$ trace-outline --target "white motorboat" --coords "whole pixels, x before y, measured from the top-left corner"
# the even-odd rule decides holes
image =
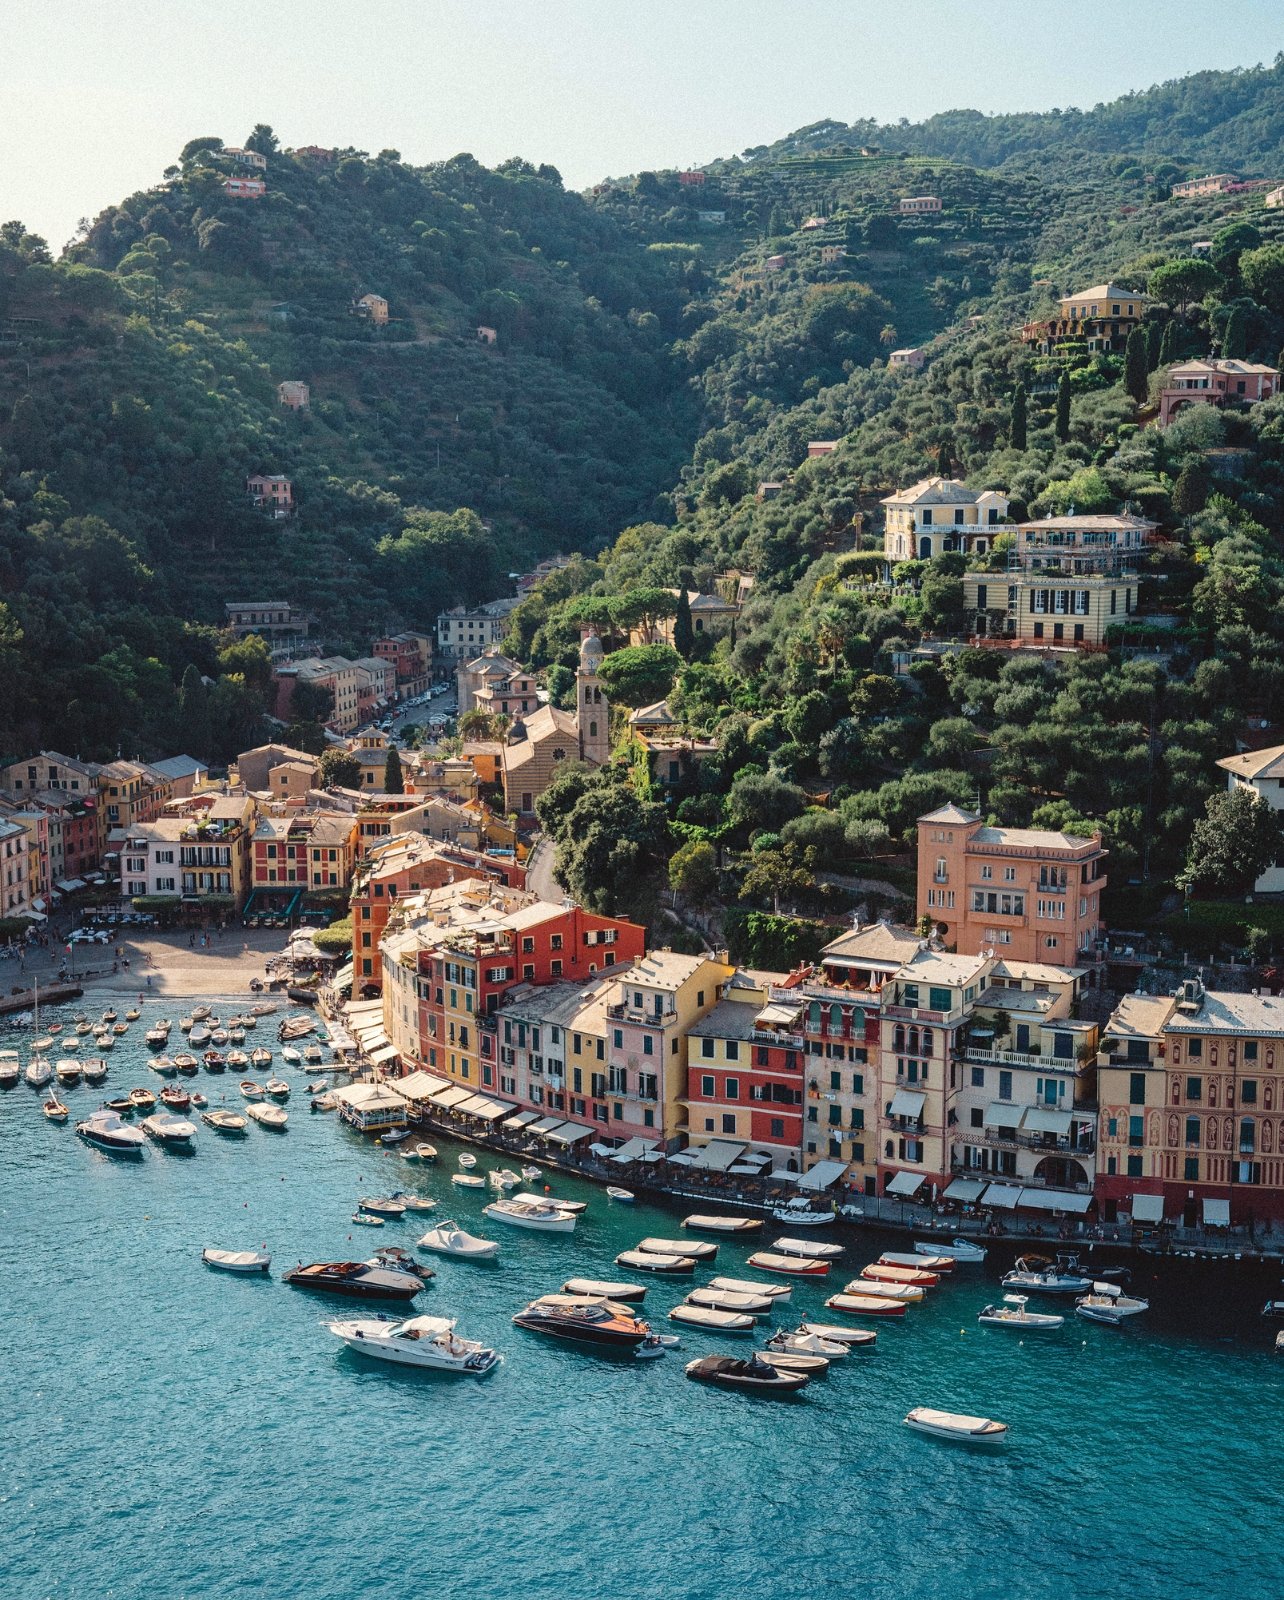
[[[542,1195],[527,1191],[520,1191],[507,1198],[526,1203],[540,1205],[551,1203],[563,1211],[577,1217],[585,1213],[588,1208],[587,1202],[556,1198],[546,1194]]]
[[[399,1218],[404,1215],[407,1207],[401,1200],[390,1197],[377,1198],[363,1197],[358,1200],[358,1209],[364,1213],[387,1217]]]
[[[82,1065],[79,1059],[73,1058],[61,1058],[56,1061],[55,1068],[55,1074],[60,1085],[73,1087],[79,1082],[82,1072]]]
[[[115,1047],[115,1038],[110,1031],[95,1031],[93,1037],[96,1048],[103,1051],[109,1051]]]
[[[634,1193],[621,1187],[608,1185],[606,1189],[606,1194],[610,1200],[622,1203],[633,1203],[635,1199]]]
[[[239,1026],[230,1026],[227,1030],[227,1039],[230,1044],[239,1046],[245,1043],[245,1031],[243,1027]]]
[[[836,1219],[836,1213],[833,1209],[823,1210],[815,1207],[806,1199],[800,1197],[773,1208],[770,1214],[778,1221],[784,1222],[792,1226],[819,1227],[832,1224]]]
[[[181,1016],[179,1022],[180,1032],[189,1033],[194,1025],[194,1018],[191,1016]]]
[[[171,1147],[190,1148],[192,1139],[196,1131],[193,1123],[170,1112],[157,1112],[143,1119],[140,1126],[145,1133],[157,1143]]]
[[[412,1137],[408,1128],[388,1130],[378,1136],[378,1143],[385,1147],[397,1147]]]
[[[906,1425],[917,1431],[939,1438],[972,1444],[994,1445],[1005,1443],[1009,1432],[1006,1424],[987,1418],[947,1412],[925,1407],[917,1407],[910,1411],[904,1419]]]
[[[304,1046],[303,1057],[305,1062],[313,1065],[322,1063],[324,1059],[322,1048],[318,1042],[313,1041]]]
[[[401,1204],[405,1210],[420,1212],[428,1212],[436,1209],[437,1201],[431,1197],[402,1191],[398,1191],[388,1198]]]
[[[211,1030],[202,1024],[195,1022],[189,1033],[189,1043],[193,1049],[201,1049],[211,1042]]]
[[[452,1221],[447,1221],[427,1232],[416,1241],[419,1248],[455,1257],[475,1260],[492,1259],[499,1255],[500,1246],[498,1242],[486,1240],[461,1229]]]
[[[767,1341],[767,1348],[774,1352],[807,1356],[811,1355],[824,1357],[828,1360],[843,1359],[853,1347],[845,1341],[824,1338],[799,1330],[789,1331],[781,1329]],[[876,1339],[876,1334],[872,1334],[870,1339]]]
[[[352,1215],[351,1220],[353,1224],[372,1227],[383,1227],[386,1223],[383,1217],[362,1211],[357,1211]]]
[[[668,1314],[669,1320],[683,1324],[717,1332],[743,1334],[752,1334],[757,1326],[756,1318],[746,1314],[683,1303],[673,1308]]]
[[[212,1008],[210,1005],[202,1004],[193,1008],[191,1015],[195,1022],[199,1022],[210,1018],[212,1014]]]
[[[235,1137],[243,1137],[247,1129],[246,1117],[219,1107],[202,1112],[202,1120],[216,1132],[226,1136]]]
[[[163,1049],[169,1039],[167,1030],[159,1026],[154,1026],[145,1032],[144,1039],[147,1046],[153,1049]]]
[[[485,1189],[485,1179],[477,1175],[466,1173],[456,1173],[451,1175],[451,1181],[453,1185],[463,1188],[476,1189]]]
[[[479,1377],[493,1370],[503,1359],[496,1351],[474,1340],[464,1339],[455,1333],[455,1319],[427,1316],[417,1316],[401,1320],[369,1319],[340,1320],[325,1324],[346,1346],[365,1355],[393,1363],[443,1372]]]
[[[1076,1301],[1076,1314],[1083,1319],[1108,1325],[1117,1326],[1128,1317],[1140,1314],[1150,1309],[1148,1300],[1126,1294],[1118,1284],[1104,1281],[1094,1282],[1090,1292]]]
[[[569,1233],[574,1231],[577,1219],[574,1215],[551,1202],[533,1204],[515,1199],[502,1199],[483,1207],[484,1214],[513,1226],[542,1231]]]
[[[943,1254],[931,1254],[917,1251],[912,1253],[885,1251],[878,1258],[878,1264],[946,1274],[952,1271],[955,1265],[953,1255]]]
[[[265,1083],[264,1088],[267,1095],[278,1101],[288,1100],[290,1093],[290,1085],[283,1079],[270,1078]]]
[[[302,1055],[298,1049],[292,1046],[287,1044],[281,1050],[282,1059],[289,1065],[297,1066],[302,1064]]]
[[[701,1306],[718,1310],[746,1314],[756,1318],[770,1315],[775,1302],[772,1297],[752,1292],[733,1291],[705,1287],[693,1289],[685,1298],[689,1305]]]
[[[515,1190],[521,1182],[520,1175],[508,1168],[490,1170],[487,1176],[489,1185],[494,1189],[505,1192]]]
[[[1033,1255],[1018,1259],[1013,1269],[1001,1278],[1002,1285],[1008,1289],[1056,1295],[1083,1295],[1092,1289],[1092,1280],[1079,1270],[1077,1257],[1070,1255],[1058,1255],[1055,1262],[1041,1256]]]
[[[646,1297],[647,1286],[625,1282],[574,1277],[562,1284],[562,1293],[575,1296],[598,1297],[617,1302],[640,1302]]]
[[[82,1071],[85,1083],[92,1086],[100,1085],[106,1080],[108,1070],[106,1063],[100,1056],[82,1059]]]
[[[470,1170],[476,1167],[477,1161],[476,1155],[467,1151],[460,1154],[457,1159],[457,1163],[460,1168],[466,1170]]]
[[[261,1103],[249,1103],[246,1108],[246,1114],[261,1126],[272,1131],[284,1131],[287,1125],[288,1113],[280,1106]]]
[[[257,1046],[250,1053],[250,1060],[254,1069],[262,1070],[270,1066],[272,1061],[272,1051],[264,1046]]]
[[[542,1170],[536,1166],[528,1165],[521,1168],[521,1176],[525,1182],[532,1183],[538,1180],[542,1174]]]
[[[719,1246],[711,1241],[694,1240],[690,1241],[658,1237],[649,1237],[640,1241],[635,1248],[643,1252],[666,1255],[676,1255],[693,1258],[698,1261],[711,1261],[716,1258]]]
[[[743,1216],[707,1214],[691,1214],[683,1218],[681,1225],[683,1229],[692,1231],[725,1234],[741,1234],[745,1235],[759,1232],[763,1226],[763,1219]]]
[[[777,1239],[770,1246],[771,1251],[778,1254],[795,1256],[813,1260],[836,1260],[844,1254],[844,1247],[836,1244],[786,1236]]]
[[[918,1303],[926,1297],[926,1290],[920,1285],[887,1283],[858,1277],[845,1286],[845,1293],[851,1295],[880,1298],[902,1301],[908,1304]]]
[[[20,1055],[15,1049],[0,1050],[0,1088],[12,1088],[19,1082],[21,1075]]]
[[[745,1280],[724,1276],[716,1276],[709,1281],[709,1288],[724,1290],[735,1293],[744,1293],[767,1296],[782,1304],[791,1300],[792,1294],[792,1286],[787,1284],[773,1283],[760,1284],[751,1280]]]
[[[140,1131],[124,1122],[118,1113],[103,1109],[91,1113],[89,1117],[76,1124],[76,1133],[88,1142],[112,1154],[128,1156],[141,1156],[144,1146],[144,1136]]]
[[[1049,1330],[1064,1327],[1065,1317],[1057,1314],[1032,1313],[1027,1310],[1028,1297],[1020,1294],[1008,1294],[1003,1297],[1003,1303],[999,1305],[987,1305],[978,1315],[978,1323],[985,1326],[998,1326],[1020,1330]]]
[[[929,1256],[948,1254],[956,1264],[978,1264],[985,1261],[987,1253],[985,1248],[965,1238],[953,1238],[948,1246],[943,1248],[930,1241],[915,1241],[914,1250],[917,1254]]]
[[[230,1251],[208,1247],[202,1251],[202,1260],[206,1265],[218,1270],[236,1274],[268,1273],[271,1257],[267,1251]]]
[[[25,1080],[30,1087],[38,1089],[47,1087],[53,1076],[53,1069],[48,1059],[42,1056],[33,1056],[29,1061],[24,1074]]]

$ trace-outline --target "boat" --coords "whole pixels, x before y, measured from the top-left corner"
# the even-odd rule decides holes
[[[250,1060],[255,1069],[262,1070],[270,1066],[273,1058],[271,1050],[264,1047],[256,1047],[250,1053]]]
[[[800,1334],[813,1335],[827,1341],[837,1342],[852,1347],[864,1346],[872,1342],[876,1337],[871,1331],[840,1325],[827,1324],[805,1319],[796,1331]]]
[[[267,1251],[230,1251],[206,1246],[202,1251],[202,1260],[208,1267],[235,1274],[268,1273],[271,1257]]]
[[[398,1191],[389,1198],[402,1204],[406,1210],[421,1212],[436,1210],[437,1202],[434,1198],[402,1191]]]
[[[185,1111],[192,1105],[192,1096],[185,1090],[175,1085],[168,1085],[161,1090],[160,1100],[167,1108],[173,1111]]]
[[[236,1046],[244,1045],[245,1039],[245,1029],[239,1025],[227,1027],[227,1038],[229,1043]]]
[[[226,1060],[226,1065],[234,1070],[242,1071],[251,1065],[249,1054],[240,1050],[232,1050],[227,1053]]]
[[[1019,1330],[1050,1330],[1064,1326],[1065,1316],[1054,1314],[1032,1313],[1027,1310],[1028,1296],[1017,1294],[1009,1294],[1004,1296],[1001,1304],[986,1305],[978,1315],[977,1321],[980,1325],[1007,1327]]]
[[[219,1027],[211,1028],[210,1035],[210,1041],[213,1046],[221,1049],[229,1044],[230,1040],[229,1035],[226,1029]]]
[[[757,1358],[779,1372],[801,1374],[811,1378],[827,1376],[831,1359],[821,1355],[811,1355],[775,1350],[769,1344],[757,1352]]]
[[[205,1109],[209,1103],[207,1097],[201,1093],[193,1091],[190,1096],[190,1103],[192,1107],[201,1110]]]
[[[211,1043],[212,1039],[211,1030],[201,1024],[194,1024],[189,1034],[189,1042],[193,1048],[199,1049]]]
[[[1001,1278],[1003,1287],[1015,1290],[1057,1295],[1085,1295],[1091,1290],[1093,1281],[1079,1270],[1077,1256],[1058,1254],[1055,1262],[1044,1256],[1034,1255],[1018,1258],[1013,1269]]]
[[[381,1227],[385,1225],[384,1219],[380,1216],[360,1211],[356,1211],[351,1218],[352,1223],[364,1226]]]
[[[797,1276],[827,1276],[830,1270],[830,1263],[826,1260],[811,1259],[772,1252],[757,1252],[748,1258],[747,1265],[758,1270]]]
[[[339,1103],[332,1090],[319,1096],[312,1098],[309,1103],[311,1112],[327,1112],[337,1109]]]
[[[745,1280],[724,1276],[716,1276],[709,1281],[709,1288],[724,1290],[735,1293],[744,1293],[767,1296],[773,1300],[782,1304],[791,1301],[793,1290],[791,1285],[772,1283],[761,1284],[752,1280]]]
[[[141,1016],[141,1010],[136,1006],[128,1009],[125,1014],[126,1023],[138,1020]]]
[[[718,1387],[775,1396],[794,1394],[804,1388],[810,1380],[806,1373],[781,1370],[755,1355],[745,1360],[724,1356],[706,1356],[688,1363],[685,1369],[688,1378]]]
[[[277,1101],[283,1101],[288,1099],[290,1094],[290,1085],[283,1079],[271,1078],[266,1081],[264,1087],[266,1094]]]
[[[372,1261],[350,1262],[320,1262],[298,1266],[284,1275],[284,1281],[292,1286],[317,1290],[356,1298],[411,1299],[424,1288],[424,1280],[416,1274],[387,1267]]]
[[[883,1283],[858,1277],[847,1284],[843,1292],[860,1296],[870,1296],[902,1301],[906,1303],[918,1303],[926,1297],[926,1290],[919,1286]]]
[[[615,1256],[615,1264],[636,1270],[646,1271],[664,1275],[688,1275],[694,1273],[697,1263],[693,1257],[681,1255],[666,1255],[634,1250],[627,1250]]]
[[[503,1191],[515,1190],[521,1182],[519,1174],[507,1168],[502,1168],[489,1171],[487,1175],[488,1182],[491,1187]]]
[[[499,1254],[500,1246],[498,1242],[487,1240],[461,1229],[452,1221],[447,1221],[428,1231],[416,1241],[418,1247],[450,1256],[476,1260],[493,1259]]]
[[[16,1050],[7,1049],[0,1051],[0,1088],[11,1088],[17,1085],[21,1076],[20,1056]]]
[[[503,1359],[497,1352],[479,1342],[457,1336],[455,1319],[427,1316],[419,1316],[396,1321],[378,1319],[334,1321],[326,1324],[329,1330],[349,1348],[376,1359],[428,1370],[480,1377],[492,1371]]]
[[[49,1098],[45,1100],[42,1107],[43,1113],[48,1120],[61,1123],[66,1121],[69,1115],[69,1108],[58,1099],[56,1092],[51,1092]]]
[[[194,1025],[194,1018],[190,1016],[181,1016],[179,1022],[180,1031],[188,1034]]]
[[[772,1218],[794,1226],[815,1227],[828,1226],[836,1221],[836,1212],[832,1209],[815,1209],[810,1202],[800,1197],[781,1206],[773,1207],[771,1212]]]
[[[122,1037],[128,1033],[128,1024],[123,1022],[118,1022],[112,1026],[112,1032],[115,1037]]]
[[[641,1302],[646,1296],[648,1286],[624,1282],[573,1277],[562,1284],[562,1293],[575,1296],[598,1297],[620,1302]]]
[[[102,1109],[110,1110],[123,1117],[132,1117],[135,1108],[127,1095],[104,1101]]]
[[[157,1103],[157,1097],[151,1089],[143,1087],[134,1087],[128,1093],[128,1098],[133,1109],[148,1112],[153,1111]]]
[[[1265,1318],[1279,1318],[1284,1317],[1284,1300],[1278,1299],[1270,1299],[1265,1302],[1262,1308],[1261,1315]]]
[[[990,1445],[1002,1444],[1007,1440],[1008,1428],[1006,1424],[987,1418],[946,1412],[926,1407],[918,1407],[911,1410],[904,1419],[906,1425],[922,1433],[957,1442]]]
[[[711,1241],[688,1241],[655,1237],[649,1237],[640,1241],[636,1248],[649,1253],[688,1256],[700,1261],[712,1260],[716,1258],[719,1246]]]
[[[687,1304],[725,1311],[742,1313],[755,1317],[770,1315],[775,1302],[772,1297],[766,1295],[705,1287],[692,1290],[686,1297]]]
[[[74,1023],[74,1028],[77,1035],[82,1036],[89,1035],[93,1030],[93,1025],[86,1017],[78,1017]]]
[[[881,1264],[876,1262],[867,1265],[861,1269],[860,1278],[868,1281],[915,1286],[926,1289],[937,1286],[941,1280],[939,1274],[929,1271]]]
[[[608,1301],[546,1296],[531,1302],[511,1319],[516,1326],[564,1340],[615,1349],[635,1349],[651,1333],[648,1324],[634,1317],[628,1309]]]
[[[767,1342],[767,1349],[773,1353],[818,1357],[828,1362],[846,1357],[852,1347],[849,1342],[823,1338],[800,1329],[790,1330],[780,1329]],[[866,1342],[873,1343],[877,1337],[876,1333],[870,1332]]]
[[[279,1106],[254,1102],[246,1106],[247,1115],[263,1127],[271,1131],[282,1132],[286,1129],[288,1118],[287,1112]]]
[[[568,1200],[554,1197],[548,1194],[538,1194],[526,1191],[519,1191],[507,1197],[513,1200],[535,1205],[554,1204],[561,1210],[577,1217],[585,1213],[589,1207],[587,1202]]]
[[[32,1057],[29,1061],[24,1074],[25,1081],[33,1088],[40,1089],[47,1087],[53,1078],[53,1070],[47,1058],[38,1055]]]
[[[402,1201],[390,1197],[378,1198],[361,1197],[358,1202],[359,1211],[378,1216],[398,1218],[403,1217],[407,1208]]]
[[[481,1176],[465,1173],[456,1173],[451,1175],[451,1183],[461,1188],[478,1189],[485,1189],[485,1179]]]
[[[187,1052],[179,1052],[172,1058],[179,1074],[186,1076],[195,1075],[199,1069],[199,1061],[197,1057]]]
[[[211,1017],[213,1008],[209,1005],[202,1004],[192,1008],[191,1016],[194,1022],[198,1022],[203,1021]]]
[[[973,1245],[971,1238],[950,1238],[948,1247],[949,1259],[959,1265],[985,1261],[985,1245]],[[935,1256],[940,1247],[927,1240],[915,1239],[914,1250],[920,1256]]]
[[[101,1015],[101,1021],[107,1024],[111,1024],[116,1022],[118,1018],[118,1012],[114,1009],[108,1007]]]
[[[322,1048],[318,1042],[314,1041],[304,1046],[303,1057],[305,1063],[314,1064],[320,1064],[324,1059]]]
[[[530,1183],[537,1181],[542,1175],[542,1170],[535,1166],[528,1165],[521,1168],[521,1174],[524,1181]]]
[[[79,1059],[73,1058],[61,1058],[56,1061],[55,1068],[55,1074],[59,1084],[68,1087],[74,1087],[80,1080],[82,1072],[82,1065]]]
[[[878,1258],[878,1265],[903,1267],[944,1274],[951,1272],[954,1266],[954,1259],[952,1255],[942,1254],[930,1254],[917,1250],[911,1253],[885,1251]]]
[[[251,1006],[248,1015],[252,1016],[257,1019],[275,1014],[277,1005],[266,1002],[258,1002]]]
[[[240,1082],[238,1087],[243,1097],[248,1100],[262,1100],[264,1096],[264,1088],[254,1080],[245,1079]]]
[[[634,1203],[635,1197],[633,1192],[617,1186],[610,1185],[606,1186],[606,1194],[610,1200],[622,1203]]]
[[[501,1199],[483,1207],[483,1212],[494,1220],[529,1229],[562,1233],[574,1232],[577,1217],[553,1203],[535,1204],[513,1199]]]
[[[801,1257],[814,1260],[836,1260],[845,1253],[845,1248],[840,1245],[807,1239],[801,1239],[788,1236],[783,1236],[774,1240],[769,1247],[771,1251],[781,1254]]]
[[[409,1129],[393,1129],[378,1136],[378,1143],[386,1147],[396,1147],[411,1137]]]
[[[222,1073],[226,1067],[226,1057],[218,1051],[210,1050],[204,1053],[203,1059],[208,1070],[214,1073]]]
[[[677,1336],[666,1336],[652,1332],[634,1349],[634,1358],[638,1360],[658,1359],[666,1354],[669,1349],[681,1343]]]
[[[148,1063],[149,1069],[155,1072],[160,1076],[167,1079],[175,1076],[177,1071],[176,1063],[166,1055],[161,1055],[151,1059]]]
[[[218,1133],[229,1136],[243,1136],[247,1129],[247,1121],[244,1116],[221,1108],[216,1108],[202,1113],[202,1121]]]
[[[687,1303],[683,1303],[673,1308],[668,1314],[669,1320],[686,1325],[698,1327],[711,1331],[726,1333],[748,1334],[754,1332],[757,1326],[756,1318],[750,1315]]]
[[[747,1234],[759,1232],[763,1226],[763,1219],[738,1216],[726,1216],[710,1214],[691,1214],[682,1220],[681,1227],[689,1231],[734,1234]]]
[[[408,1145],[400,1150],[401,1159],[409,1161],[428,1162],[435,1161],[437,1154],[436,1148],[425,1142],[421,1141],[413,1145]]]
[[[115,1155],[134,1157],[141,1156],[144,1145],[144,1136],[139,1130],[126,1124],[118,1114],[110,1110],[102,1109],[90,1114],[88,1118],[76,1124],[77,1134],[96,1147]]]
[[[1095,1281],[1089,1293],[1076,1301],[1076,1315],[1085,1320],[1118,1327],[1126,1318],[1149,1311],[1149,1300],[1126,1294],[1118,1284],[1105,1281]]]
[[[281,1051],[283,1061],[290,1065],[302,1065],[302,1054],[296,1049],[286,1044]]]
[[[152,1027],[145,1032],[144,1040],[149,1048],[158,1049],[163,1049],[168,1039],[167,1031],[159,1027]]]
[[[141,1128],[154,1142],[170,1147],[191,1148],[191,1141],[196,1131],[193,1123],[168,1111],[162,1111],[145,1117],[140,1124]]]
[[[93,1037],[96,1048],[103,1051],[110,1051],[115,1046],[115,1037],[108,1031],[95,1031]]]
[[[99,1085],[105,1081],[108,1071],[106,1062],[100,1057],[82,1058],[82,1072],[85,1083],[92,1086]]]
[[[856,1316],[905,1317],[907,1310],[907,1302],[872,1296],[838,1293],[825,1300],[825,1308]]]
[[[476,1155],[471,1152],[462,1152],[457,1159],[457,1164],[461,1169],[468,1170],[475,1168],[477,1161]]]

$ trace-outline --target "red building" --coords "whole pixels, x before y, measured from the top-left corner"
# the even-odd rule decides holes
[[[423,693],[430,683],[433,642],[429,636],[412,632],[405,632],[375,640],[372,646],[372,655],[391,664],[394,668],[397,694],[403,699]]]

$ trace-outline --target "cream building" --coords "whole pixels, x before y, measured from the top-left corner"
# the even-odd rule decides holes
[[[1218,761],[1217,765],[1226,772],[1228,789],[1249,788],[1276,812],[1284,811],[1284,745],[1253,751],[1246,751]],[[1259,877],[1254,886],[1255,894],[1284,893],[1284,851],[1279,860]]]
[[[956,480],[931,476],[882,500],[885,511],[884,553],[890,563],[929,558],[948,552],[985,555],[1008,512],[1008,498],[998,490],[977,491]]]
[[[510,726],[502,755],[505,810],[529,816],[562,760],[577,759],[595,766],[605,764],[610,751],[609,700],[598,674],[605,653],[596,632],[588,631],[583,637],[576,679],[576,709],[574,713],[543,704],[527,718],[518,717]]]

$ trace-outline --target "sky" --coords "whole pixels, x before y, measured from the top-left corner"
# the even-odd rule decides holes
[[[271,123],[282,143],[398,150],[407,161],[424,163],[467,151],[488,165],[515,154],[554,164],[570,188],[642,170],[706,162],[773,139],[820,118],[914,120],[962,105],[990,113],[1084,106],[1200,69],[1269,62],[1284,45],[1284,9],[1279,0],[1158,0],[1140,8],[1077,0],[1072,31],[1050,0],[609,0],[304,0],[0,0],[0,219],[17,218],[59,250],[82,218],[157,181],[190,137],[210,133],[239,144],[257,121]]]

